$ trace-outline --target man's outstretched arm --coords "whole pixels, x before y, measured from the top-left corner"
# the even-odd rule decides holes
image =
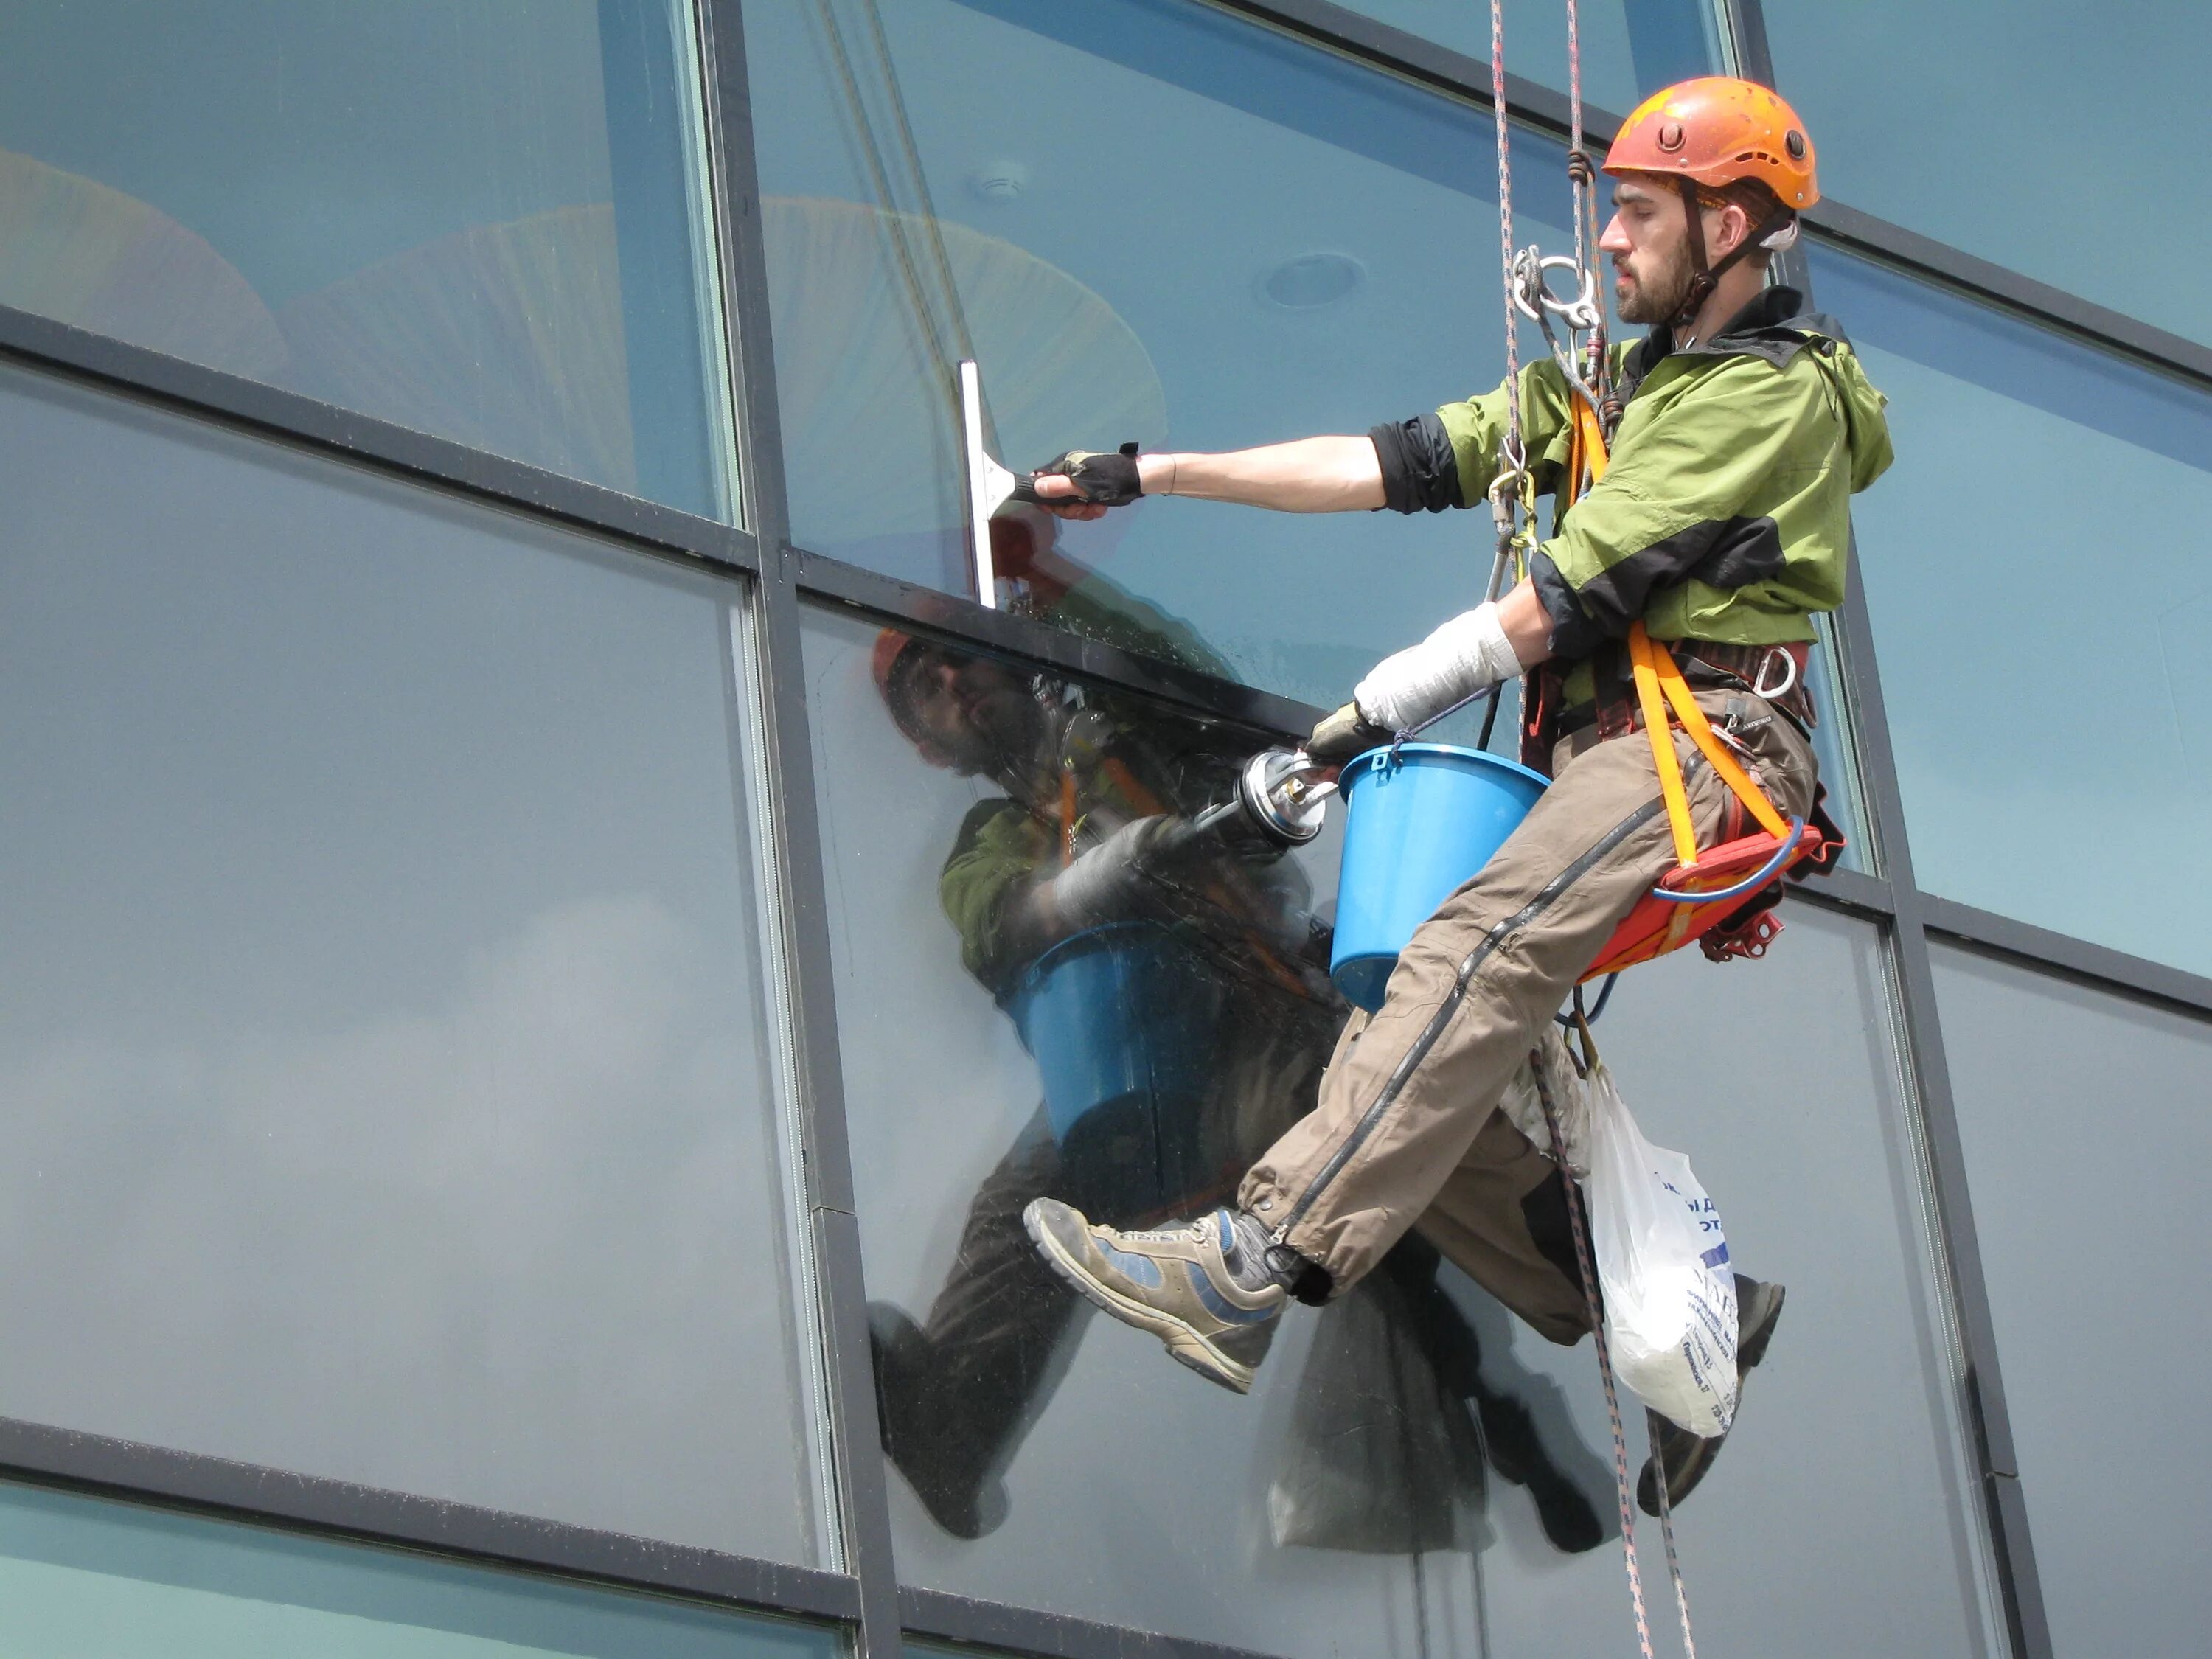
[[[1373,439],[1367,436],[1328,435],[1222,453],[1155,453],[1133,457],[1139,489],[1146,495],[1171,495],[1297,513],[1369,511],[1385,505],[1383,476]],[[1103,515],[1109,507],[1085,500],[1076,479],[1049,471],[1038,474],[1035,486],[1041,505],[1063,519],[1090,520]],[[1093,464],[1124,459],[1100,455]]]

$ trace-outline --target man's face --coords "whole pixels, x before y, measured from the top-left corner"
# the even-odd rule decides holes
[[[1616,308],[1624,323],[1663,324],[1677,315],[1688,297],[1693,278],[1687,244],[1686,220],[1682,196],[1666,184],[1637,179],[1619,179],[1613,192],[1615,211],[1599,243],[1600,249],[1613,257]]]
[[[925,653],[902,688],[914,719],[953,769],[965,775],[988,772],[1032,756],[1039,740],[1043,716],[1025,681],[991,658],[951,653],[926,645],[916,648]]]

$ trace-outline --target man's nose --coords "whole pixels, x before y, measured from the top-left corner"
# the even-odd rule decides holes
[[[1608,222],[1598,244],[1601,251],[1624,253],[1632,251],[1632,246],[1626,233],[1621,216],[1616,213]]]

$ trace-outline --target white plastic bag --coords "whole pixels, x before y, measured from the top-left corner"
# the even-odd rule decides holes
[[[1737,1307],[1726,1238],[1717,1211],[1681,1155],[1644,1140],[1601,1062],[1584,1082],[1589,1119],[1591,1171],[1585,1188],[1615,1374],[1647,1405],[1693,1434],[1710,1438],[1727,1432],[1737,1398]]]

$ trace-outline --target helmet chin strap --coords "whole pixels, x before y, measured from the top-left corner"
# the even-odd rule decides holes
[[[1702,209],[1697,181],[1678,173],[1674,179],[1685,205],[1687,243],[1693,275],[1683,305],[1668,325],[1676,331],[1690,325],[1717,286],[1720,277],[1753,251],[1793,226],[1796,216],[1792,210],[1783,206],[1746,235],[1742,241],[1716,264],[1709,265],[1702,223]]]

